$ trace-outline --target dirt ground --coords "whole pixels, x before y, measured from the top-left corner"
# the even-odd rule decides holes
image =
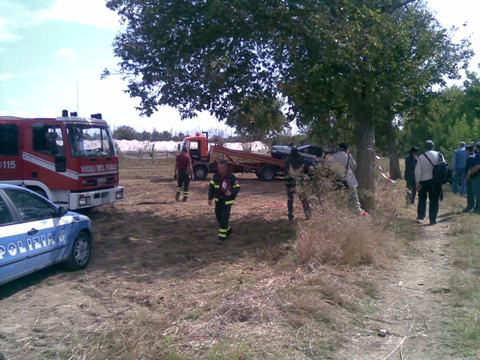
[[[411,218],[409,227],[414,230],[409,233],[407,251],[398,261],[392,263],[393,268],[379,274],[379,287],[381,295],[374,305],[377,310],[374,316],[366,316],[363,323],[352,336],[349,345],[340,352],[340,358],[365,360],[376,359],[409,359],[414,360],[463,359],[458,350],[451,347],[451,323],[453,315],[450,298],[451,294],[450,283],[453,273],[454,253],[452,243],[456,238],[451,236],[451,228],[460,216],[461,200],[451,194],[447,194],[446,200],[442,203],[438,225],[433,226],[415,223],[415,206],[410,209]],[[381,329],[387,333],[385,337],[378,336]]]
[[[232,225],[236,234],[223,247],[216,244],[217,229],[213,215],[213,209],[208,206],[206,196],[208,181],[192,183],[190,203],[175,203],[174,198],[176,184],[172,179],[173,171],[172,160],[140,161],[123,160],[121,181],[126,190],[126,200],[111,208],[94,209],[89,215],[92,219],[96,236],[92,261],[85,271],[65,272],[60,265],[53,267],[14,282],[0,288],[0,351],[9,359],[84,358],[78,343],[89,340],[87,336],[115,323],[123,323],[140,314],[148,319],[153,314],[169,314],[165,328],[168,335],[174,336],[187,322],[219,309],[232,295],[243,296],[266,278],[274,282],[271,263],[290,246],[288,242],[295,236],[294,226],[286,220],[286,208],[283,182],[264,183],[249,175],[240,176],[241,193],[232,214]],[[190,333],[189,345],[193,350],[197,347],[195,335]]]
[[[449,225],[456,220],[450,209],[442,209],[440,225],[426,228],[411,221],[406,254],[391,260],[391,268],[377,269],[366,267],[354,270],[321,268],[316,272],[304,272],[292,265],[293,241],[302,222],[290,223],[286,217],[284,182],[264,183],[249,175],[240,176],[241,192],[232,216],[234,237],[222,246],[215,244],[217,230],[212,211],[206,200],[207,182],[192,182],[190,203],[174,202],[175,183],[172,179],[172,160],[124,160],[121,165],[121,181],[126,190],[126,200],[111,208],[94,209],[90,214],[96,235],[92,262],[85,271],[67,272],[58,265],[0,288],[0,353],[8,359],[165,359],[201,358],[216,359],[432,359],[457,359],[454,350],[448,347],[446,322],[450,311],[448,303],[451,263]],[[377,336],[379,328],[389,332],[385,338]],[[301,209],[297,206],[296,212],[301,219]]]

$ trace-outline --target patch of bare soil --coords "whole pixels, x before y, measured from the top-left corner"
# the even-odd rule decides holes
[[[461,357],[449,345],[449,325],[452,313],[451,307],[449,282],[453,273],[453,250],[450,245],[454,239],[449,234],[449,230],[458,215],[448,205],[450,201],[446,201],[440,213],[438,226],[428,226],[415,223],[414,209],[410,209],[412,220],[408,226],[416,229],[409,240],[407,253],[391,264],[392,268],[378,274],[380,295],[374,306],[376,315],[366,316],[362,324],[351,336],[349,345],[339,353],[338,359],[354,359],[377,360],[390,359],[431,360],[460,359]]]
[[[85,271],[67,272],[56,266],[0,287],[0,353],[8,359],[86,359],[90,360],[119,359],[335,359],[338,351],[350,344],[349,351],[340,353],[343,359],[382,359],[406,336],[402,351],[412,359],[423,359],[415,355],[448,354],[448,348],[442,344],[442,317],[448,318],[448,309],[444,308],[449,267],[449,253],[445,222],[434,228],[417,227],[423,235],[411,241],[411,250],[407,256],[392,260],[395,269],[383,270],[367,263],[359,266],[319,264],[311,267],[299,266],[298,251],[294,250],[298,228],[304,228],[301,205],[296,201],[296,222],[287,221],[285,184],[280,181],[265,183],[250,175],[240,175],[241,193],[232,212],[233,237],[223,246],[216,245],[217,228],[212,208],[207,205],[208,181],[192,182],[189,203],[174,202],[173,159],[147,160],[122,159],[121,180],[126,192],[126,200],[110,208],[95,209],[90,213],[96,234],[92,262]],[[361,332],[348,341],[349,329],[362,322],[359,316],[372,313],[371,298],[377,294],[377,273],[382,275],[382,296],[377,305],[379,314],[364,319]],[[377,328],[385,328],[391,332],[386,338],[377,338]],[[441,356],[426,359],[445,359]]]
[[[216,244],[217,229],[212,208],[207,205],[207,181],[192,182],[189,203],[176,203],[174,199],[173,162],[168,159],[151,161],[124,160],[121,167],[121,181],[126,190],[126,200],[111,208],[96,209],[90,212],[96,234],[92,261],[86,270],[78,272],[65,272],[59,265],[0,287],[0,352],[8,359],[161,359],[288,358],[292,359],[329,358],[336,346],[333,334],[340,328],[338,318],[344,319],[347,327],[352,312],[362,300],[365,290],[355,284],[359,279],[359,275],[325,269],[314,273],[301,273],[292,264],[292,245],[296,235],[296,223],[287,221],[285,187],[283,182],[264,183],[249,175],[240,176],[241,193],[232,213],[233,236],[223,247]],[[368,269],[360,280],[368,289]],[[297,207],[297,216],[301,219],[302,208]],[[345,289],[338,292],[339,283]]]

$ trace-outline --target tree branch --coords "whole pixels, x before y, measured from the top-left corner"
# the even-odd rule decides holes
[[[388,13],[392,13],[399,9],[404,7],[412,3],[418,2],[420,0],[405,0],[397,4],[390,7],[386,6],[382,8],[382,10]]]

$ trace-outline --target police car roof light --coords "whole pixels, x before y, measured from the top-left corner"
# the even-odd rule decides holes
[[[69,114],[68,110],[64,109],[63,111],[62,109],[62,117],[68,117],[68,112]]]

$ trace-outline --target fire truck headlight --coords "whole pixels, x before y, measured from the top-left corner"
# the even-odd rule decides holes
[[[87,195],[80,195],[78,199],[78,205],[81,206],[85,206],[90,205],[91,201],[91,196]]]
[[[116,199],[119,200],[123,199],[124,197],[123,189],[119,190],[116,193]]]

